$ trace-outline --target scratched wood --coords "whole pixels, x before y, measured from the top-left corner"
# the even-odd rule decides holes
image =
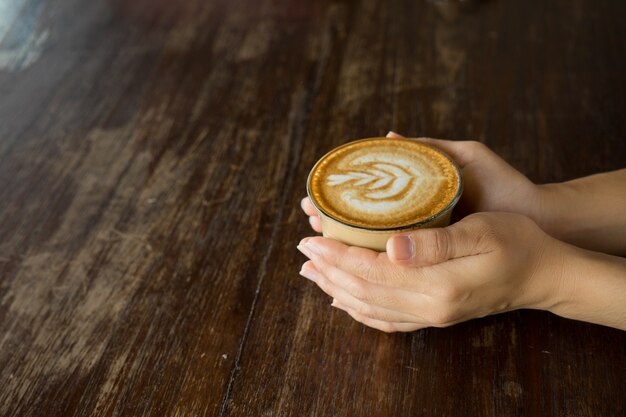
[[[303,259],[294,246],[310,230],[298,207],[309,168],[325,151],[349,139],[385,134],[390,129],[409,134],[482,140],[536,182],[557,181],[624,166],[626,159],[626,54],[626,4],[620,1],[562,0],[549,2],[503,1],[241,1],[18,0],[0,3],[0,416],[376,416],[393,415],[622,416],[626,406],[626,332],[567,320],[543,312],[519,311],[472,321],[449,328],[389,335],[363,327],[329,306],[331,300],[297,274]]]

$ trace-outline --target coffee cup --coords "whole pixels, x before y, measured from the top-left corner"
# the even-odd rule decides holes
[[[307,194],[319,214],[324,236],[335,239],[352,246],[357,246],[385,252],[387,241],[392,235],[426,227],[443,227],[449,224],[452,211],[462,194],[463,182],[460,169],[454,161],[441,150],[417,141],[405,139],[369,138],[346,143],[332,150],[322,157],[313,167],[307,179]]]

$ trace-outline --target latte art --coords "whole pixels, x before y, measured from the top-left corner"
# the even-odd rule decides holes
[[[350,143],[339,148],[322,158],[314,168],[309,179],[309,190],[313,201],[319,209],[339,221],[354,226],[379,229],[400,228],[421,222],[434,216],[448,207],[456,196],[460,185],[460,178],[454,164],[440,151],[414,141],[394,139],[369,139]]]
[[[407,189],[416,177],[416,173],[411,172],[410,168],[403,168],[400,164],[388,163],[373,163],[371,166],[363,165],[360,171],[353,171],[346,174],[333,174],[328,177],[328,185],[333,186],[340,185],[355,180],[351,187],[361,191],[362,198],[372,199],[376,200],[383,199],[389,199],[406,193]]]
[[[365,212],[376,213],[385,213],[401,211],[415,199],[420,197],[420,186],[426,179],[442,181],[441,177],[437,179],[430,177],[411,164],[410,160],[391,155],[378,154],[373,156],[378,162],[352,161],[356,170],[343,174],[330,174],[327,183],[329,187],[344,188],[338,196],[345,204]]]

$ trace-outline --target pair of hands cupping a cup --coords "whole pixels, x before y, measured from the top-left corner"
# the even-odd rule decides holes
[[[472,213],[447,227],[416,230],[391,237],[387,242],[387,251],[382,253],[344,244],[332,239],[317,236],[304,238],[297,247],[309,260],[303,264],[301,274],[315,283],[334,300],[331,304],[365,325],[387,332],[411,331],[427,327],[443,327],[474,318],[521,308],[542,309],[567,317],[626,329],[626,263],[623,258],[589,250],[618,254],[626,253],[626,170],[589,177],[567,183],[542,186],[536,185],[479,142],[462,142],[421,138],[416,140],[443,150],[456,161],[462,172],[465,190],[459,204],[463,213]],[[309,199],[304,198],[301,205],[315,231],[322,232],[317,211]],[[609,199],[605,213],[598,213],[597,205],[593,205],[594,192]],[[390,132],[388,138],[403,138]]]

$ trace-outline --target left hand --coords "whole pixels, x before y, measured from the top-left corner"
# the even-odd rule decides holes
[[[464,192],[455,210],[455,214],[481,212],[510,212],[523,214],[532,218],[546,230],[553,222],[549,219],[544,219],[542,207],[544,196],[543,189],[533,183],[482,143],[474,141],[457,141],[427,138],[410,138],[419,142],[438,148],[449,154],[461,168],[464,186]],[[321,232],[321,225],[318,213],[309,198],[307,197],[302,200],[301,204],[304,211],[309,217],[310,224],[316,232]],[[392,140],[405,137],[393,132],[389,132],[386,137]]]
[[[530,219],[522,215],[509,213],[477,213],[469,216],[446,228],[422,229],[392,237],[387,244],[387,253],[381,253],[357,247],[350,247],[331,239],[320,237],[310,237],[302,240],[297,248],[310,259],[303,265],[301,274],[314,282],[333,299],[333,306],[345,311],[358,321],[368,326],[387,332],[410,331],[432,326],[443,327],[474,318],[520,308],[534,308],[549,309],[556,303],[559,280],[562,275],[562,243],[548,236]]]

